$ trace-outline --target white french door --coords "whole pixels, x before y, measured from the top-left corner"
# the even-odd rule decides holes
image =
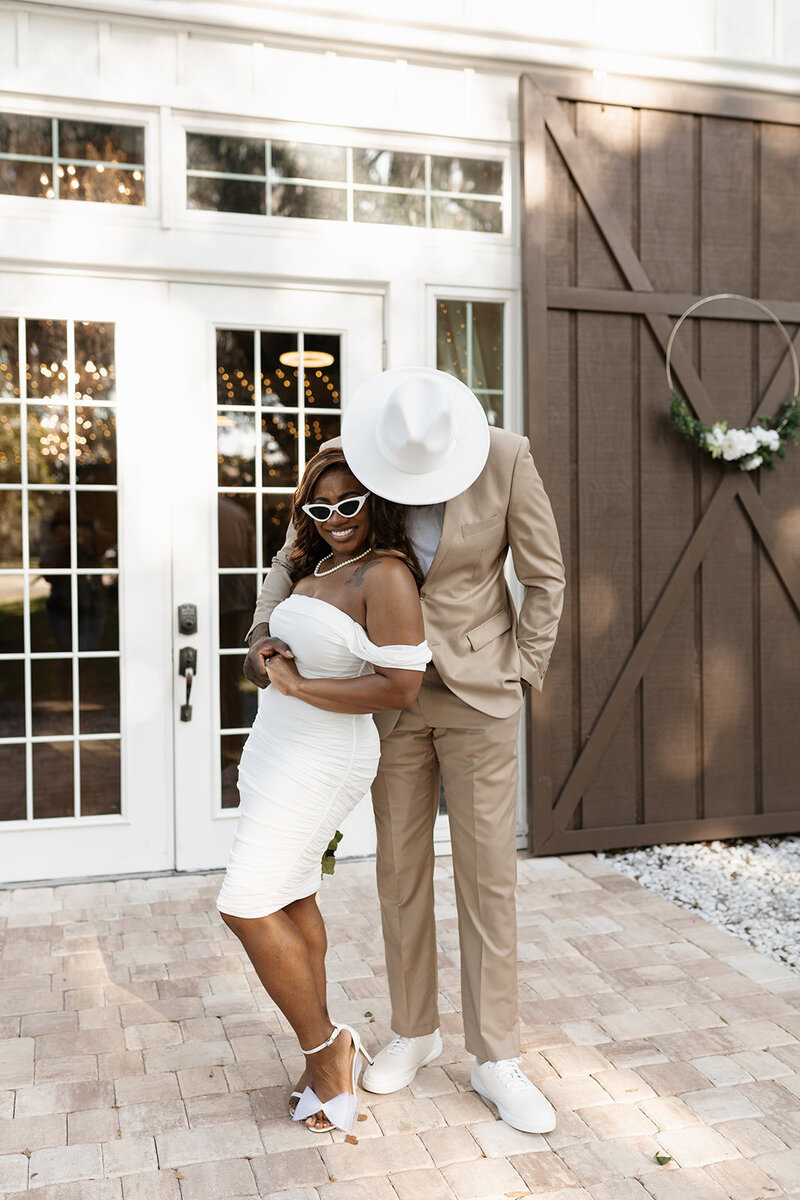
[[[292,493],[306,462],[324,440],[339,433],[340,413],[355,389],[382,368],[383,298],[379,293],[301,289],[286,287],[255,288],[180,284],[170,287],[170,343],[174,350],[168,398],[172,482],[174,683],[176,866],[184,870],[220,867],[227,861],[237,805],[236,770],[241,749],[257,709],[259,694],[243,677],[244,639],[264,572],[283,540]],[[375,843],[371,806],[367,797],[345,822],[342,855],[372,854]],[[185,669],[195,661],[188,712]]]
[[[52,275],[4,274],[0,306],[0,881],[5,882],[129,873],[170,868],[174,862],[172,788],[172,731],[165,718],[171,709],[169,553],[169,480],[176,429],[164,400],[164,385],[174,374],[160,316],[166,311],[166,288],[159,284]]]

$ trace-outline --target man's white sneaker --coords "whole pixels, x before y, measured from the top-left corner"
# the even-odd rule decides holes
[[[438,1028],[432,1034],[414,1038],[397,1037],[378,1053],[362,1077],[361,1086],[370,1093],[387,1094],[401,1089],[411,1082],[419,1069],[439,1056],[443,1048]]]
[[[520,1058],[476,1063],[471,1072],[471,1086],[485,1100],[490,1100],[496,1105],[501,1119],[518,1130],[534,1133],[546,1133],[552,1131],[556,1124],[556,1114],[548,1100],[519,1068]]]

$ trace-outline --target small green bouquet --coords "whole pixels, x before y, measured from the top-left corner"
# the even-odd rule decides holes
[[[335,856],[336,850],[343,837],[343,835],[338,829],[323,854],[321,862],[321,872],[322,876],[329,875],[333,875],[335,868]]]

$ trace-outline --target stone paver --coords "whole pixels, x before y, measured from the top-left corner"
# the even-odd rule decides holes
[[[438,859],[436,875],[443,1054],[400,1093],[381,1097],[363,1093],[355,1145],[339,1134],[316,1137],[287,1118],[288,1084],[303,1064],[293,1034],[214,909],[220,873],[0,891],[0,1192],[10,1200],[433,1200],[496,1200],[527,1196],[550,1200],[800,1200],[800,977],[640,887],[589,855],[519,861],[520,993],[524,1069],[557,1107],[558,1127],[550,1135],[523,1134],[499,1122],[495,1109],[471,1092],[459,1005],[458,943],[451,866]],[[320,894],[328,926],[331,1011],[357,1026],[373,1050],[391,1036],[373,863],[341,863]]]

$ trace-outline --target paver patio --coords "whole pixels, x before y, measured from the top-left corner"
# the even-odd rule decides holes
[[[494,1200],[531,1195],[546,1200],[800,1200],[800,976],[629,880],[590,854],[556,859],[519,859],[520,994],[525,1068],[559,1110],[559,1127],[548,1136],[522,1134],[505,1126],[469,1089],[470,1062],[463,1049],[459,1002],[457,932],[450,862],[438,859],[437,888],[443,1055],[402,1092],[380,1098],[364,1093],[356,1146],[330,1134],[316,1136],[287,1118],[288,1084],[302,1067],[294,1038],[213,907],[221,873],[0,891],[0,1189],[8,1200],[250,1200]],[[344,863],[323,886],[322,902],[330,937],[331,1008],[336,1018],[356,1024],[373,1050],[391,1036],[373,863]]]

